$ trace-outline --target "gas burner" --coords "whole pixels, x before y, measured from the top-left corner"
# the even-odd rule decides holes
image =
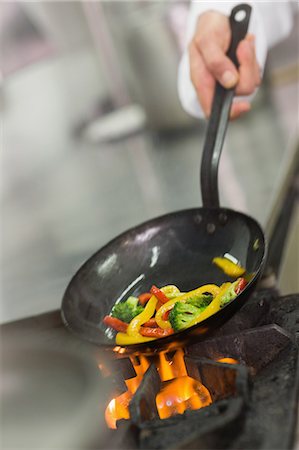
[[[70,418],[76,419],[76,426],[70,426],[73,421],[62,422],[63,433],[82,448],[134,450],[145,449],[236,449],[253,448],[257,450],[270,449],[289,449],[293,447],[296,424],[298,396],[298,360],[299,294],[281,297],[275,289],[263,289],[255,292],[247,303],[206,341],[192,344],[178,352],[158,353],[149,357],[139,354],[128,356],[104,351],[77,338],[66,330],[57,311],[3,325],[1,337],[5,348],[9,350],[8,344],[13,343],[15,349],[23,348],[27,342],[28,354],[24,353],[28,361],[33,343],[38,343],[41,364],[46,359],[52,370],[56,368],[54,359],[46,358],[51,353],[42,349],[49,349],[56,354],[58,348],[67,365],[70,353],[74,353],[83,383],[86,369],[90,382],[84,384],[86,391],[65,391],[75,404],[70,413]],[[124,395],[126,401],[121,420],[115,421],[115,430],[106,426],[107,407],[114,398]],[[51,423],[45,404],[40,405],[40,399],[29,397],[28,390],[18,397],[22,403],[26,395],[31,403],[42,409],[41,420],[44,416]],[[25,444],[30,436],[41,437],[41,433],[37,434],[35,421],[25,434],[19,429],[20,437]],[[92,399],[89,413],[83,406],[83,392],[85,401]],[[82,356],[91,363],[80,370]],[[47,441],[39,440],[39,449],[47,448]],[[160,410],[157,406],[157,396],[162,393],[160,400]],[[184,391],[184,379],[189,390]],[[40,374],[40,363],[35,367]],[[172,400],[183,400],[179,405]],[[17,373],[22,377],[21,366]],[[71,388],[71,382],[63,386]],[[19,411],[17,402],[13,407]]]
[[[110,449],[114,439],[121,435],[122,448],[139,449],[195,449],[234,448],[277,449],[292,448],[296,423],[296,411],[298,395],[298,370],[297,366],[298,350],[296,339],[299,328],[299,313],[298,295],[280,298],[275,290],[258,291],[245,306],[210,339],[190,345],[183,350],[151,356],[136,355],[106,362],[106,369],[115,382],[117,397],[112,399],[115,429],[108,434]],[[116,417],[121,408],[115,406],[117,401],[122,398],[130,390],[130,399],[126,403],[126,412]],[[137,383],[131,392],[132,380]],[[194,390],[188,390],[191,382]]]

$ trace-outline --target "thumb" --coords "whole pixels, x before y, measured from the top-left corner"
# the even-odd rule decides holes
[[[207,67],[209,71],[222,86],[226,88],[232,88],[237,84],[239,79],[239,75],[237,69],[233,63],[226,55],[220,45],[218,45],[216,41],[207,42],[205,46],[201,48],[201,53]]]

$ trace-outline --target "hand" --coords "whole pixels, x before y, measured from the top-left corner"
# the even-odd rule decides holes
[[[206,116],[210,115],[216,79],[223,87],[228,88],[236,87],[236,95],[248,95],[252,94],[261,82],[260,71],[255,53],[255,39],[253,35],[247,35],[245,39],[240,42],[237,48],[237,58],[240,65],[238,69],[226,55],[231,39],[231,34],[229,22],[229,18],[221,13],[214,11],[207,11],[199,17],[195,33],[189,47],[190,71],[191,79],[197,93],[198,99]],[[230,118],[233,119],[250,110],[250,102],[242,100],[233,103],[230,114]]]

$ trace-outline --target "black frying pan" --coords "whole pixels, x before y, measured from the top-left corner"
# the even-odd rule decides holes
[[[245,303],[254,289],[262,270],[266,252],[266,245],[263,231],[256,221],[244,214],[219,206],[218,185],[218,165],[228,122],[230,109],[235,90],[226,90],[217,83],[205,141],[201,167],[201,184],[203,207],[175,212],[153,219],[127,231],[114,239],[94,254],[78,271],[69,283],[62,301],[62,318],[68,328],[85,339],[98,345],[111,350],[115,347],[115,334],[101,322],[103,317],[109,314],[116,300],[124,300],[131,295],[137,296],[146,291],[154,284],[160,287],[169,284],[175,284],[183,291],[191,290],[204,284],[213,283],[219,285],[230,279],[222,272],[211,262],[214,257],[230,253],[253,275],[252,279],[236,299],[214,315],[194,326],[173,335],[137,345],[128,345],[123,351],[149,353],[164,349],[173,349],[196,340],[203,340],[228,319]],[[232,32],[232,41],[228,54],[237,66],[236,53],[237,44],[246,36],[251,9],[249,5],[239,5],[232,10],[230,21]]]

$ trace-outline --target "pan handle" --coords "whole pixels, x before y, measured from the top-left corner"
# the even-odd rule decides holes
[[[209,208],[217,208],[221,205],[219,203],[218,180],[218,167],[224,140],[228,123],[230,110],[234,95],[235,88],[225,89],[217,81],[213,99],[211,115],[209,119],[204,145],[201,166],[200,178],[203,206]],[[239,43],[245,37],[247,32],[252,8],[247,4],[241,4],[234,7],[229,18],[232,36],[230,46],[227,55],[238,68],[239,65],[236,54],[236,50]]]

